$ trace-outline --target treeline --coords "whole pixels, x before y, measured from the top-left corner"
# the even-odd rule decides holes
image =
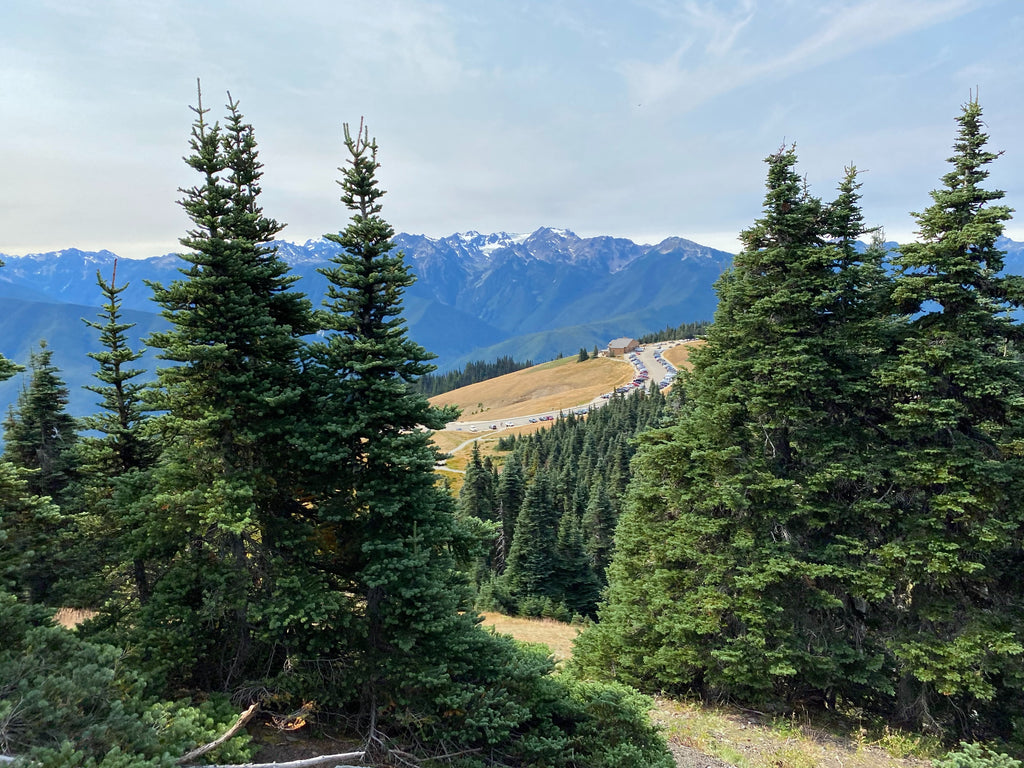
[[[669,326],[660,331],[643,335],[637,340],[642,344],[647,344],[673,340],[694,338],[704,335],[711,323],[707,321],[698,321],[694,322],[684,323],[674,327]]]
[[[635,450],[634,437],[660,424],[670,406],[664,394],[654,387],[649,391],[614,397],[604,406],[584,416],[571,413],[559,417],[550,428],[522,437],[503,437],[498,444],[501,467],[474,448],[458,501],[462,515],[491,524],[492,548],[476,564],[475,575],[479,591],[477,608],[512,614],[549,617],[567,621],[575,617],[593,617],[604,585],[623,497],[630,480],[630,461]]]
[[[430,397],[533,366],[533,362],[529,360],[522,362],[516,361],[510,356],[501,356],[492,362],[474,361],[467,363],[464,368],[437,374],[428,373],[418,379],[414,384],[416,390]]]
[[[325,236],[343,249],[323,272],[330,286],[318,309],[294,287],[296,278],[269,245],[282,227],[259,206],[261,170],[253,132],[229,97],[225,124],[211,123],[200,101],[186,159],[196,178],[180,200],[192,223],[184,238],[180,280],[151,287],[169,327],[145,341],[165,362],[153,387],[137,384],[139,352],[128,347],[116,275],[97,277],[106,302],[93,327],[104,348],[94,355],[99,412],[81,425],[66,416],[67,390],[44,345],[32,356],[27,386],[5,422],[6,447],[0,470],[0,746],[29,764],[110,768],[177,765],[191,750],[225,732],[241,711],[293,728],[314,718],[319,727],[358,735],[363,745],[344,762],[411,765],[435,759],[458,766],[672,766],[664,742],[646,718],[649,701],[630,689],[556,673],[548,655],[478,628],[468,571],[490,544],[487,533],[456,515],[455,500],[434,479],[437,452],[429,435],[457,414],[433,407],[411,385],[431,370],[428,353],[409,339],[401,316],[403,291],[414,281],[382,216],[376,144],[362,125],[354,134],[346,127],[341,199],[352,217],[343,231]],[[202,759],[246,763],[254,752],[245,729]],[[96,616],[72,633],[52,624],[58,606],[86,608]],[[0,376],[11,377],[18,367],[0,357]]]
[[[685,404],[669,426],[641,436],[598,623],[581,634],[574,657],[578,668],[654,691],[729,699],[765,712],[824,707],[956,739],[1001,739],[1024,753],[1024,430],[1024,329],[1012,314],[1024,305],[1024,278],[1003,273],[1004,255],[995,244],[1011,214],[1000,191],[983,187],[996,153],[988,150],[979,105],[973,100],[964,106],[948,172],[916,220],[921,241],[900,246],[889,262],[880,233],[864,253],[856,241],[873,232],[862,217],[857,169],[849,168],[830,203],[811,194],[790,147],[769,157],[763,216],[741,235],[744,249],[716,284],[719,306],[703,347],[693,351]]]

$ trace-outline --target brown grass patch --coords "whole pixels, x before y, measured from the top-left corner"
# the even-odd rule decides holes
[[[486,627],[492,627],[499,633],[509,635],[520,641],[543,644],[550,648],[556,660],[561,661],[569,659],[572,653],[572,643],[581,628],[552,620],[508,616],[498,613],[483,613],[484,620],[481,624]]]
[[[621,360],[597,358],[578,363],[575,357],[568,357],[481,382],[433,397],[429,401],[436,406],[454,404],[462,409],[461,421],[478,421],[493,420],[498,423],[501,419],[561,409],[566,410],[581,406],[633,378],[633,367]]]
[[[70,629],[97,615],[96,611],[85,609],[79,609],[63,607],[57,610],[54,616],[54,622],[66,628]]]
[[[689,361],[689,356],[692,351],[705,343],[701,340],[679,344],[664,351],[663,354],[664,359],[671,363],[679,369],[691,369],[692,365]]]

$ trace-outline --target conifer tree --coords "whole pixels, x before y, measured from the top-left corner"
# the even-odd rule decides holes
[[[292,495],[295,452],[289,448],[289,435],[297,416],[302,392],[297,362],[302,336],[313,329],[309,302],[291,287],[296,279],[270,243],[283,226],[264,215],[259,203],[261,169],[252,128],[244,120],[229,93],[227,125],[210,124],[200,96],[186,161],[200,176],[199,184],[184,190],[181,203],[194,225],[180,242],[191,251],[182,254],[184,279],[151,287],[172,328],[152,335],[148,343],[173,365],[160,369],[156,407],[167,412],[159,421],[164,448],[158,468],[146,537],[154,558],[162,558],[161,577],[138,625],[144,643],[153,645],[185,680],[216,688],[229,686],[254,665],[272,668],[283,660],[273,655],[276,641],[259,636],[275,591],[273,565],[298,506]]]
[[[911,321],[893,359],[878,376],[892,400],[893,420],[887,425],[892,444],[885,480],[891,484],[892,512],[871,549],[871,561],[883,575],[889,610],[883,626],[899,672],[894,720],[985,735],[986,727],[1006,738],[1023,709],[1019,694],[1024,681],[1024,593],[1020,578],[1024,561],[1022,422],[1024,403],[1024,366],[1021,361],[1022,327],[1008,313],[1024,303],[1024,278],[1003,274],[1004,254],[995,245],[1012,210],[999,202],[1005,193],[982,187],[998,154],[989,150],[978,101],[974,97],[963,107],[949,173],[942,177],[943,186],[931,193],[933,204],[916,216],[919,241],[899,247],[892,298]],[[962,712],[977,712],[976,720],[963,720]]]
[[[44,575],[39,573],[40,560],[44,562],[47,556],[47,534],[60,522],[60,511],[51,501],[33,492],[28,485],[33,472],[11,462],[4,456],[0,457],[0,601],[6,601],[8,593],[30,600],[39,595],[39,578]],[[6,380],[23,370],[21,366],[0,355],[0,381]],[[0,608],[0,615],[6,611],[5,605]]]
[[[606,601],[599,625],[581,639],[579,661],[592,670],[616,668],[622,679],[663,689],[725,691],[748,700],[830,697],[841,683],[885,686],[877,678],[878,652],[845,632],[846,606],[852,602],[849,565],[832,544],[857,534],[859,521],[849,517],[850,508],[875,489],[862,487],[859,464],[853,463],[851,487],[842,489],[842,502],[820,503],[841,485],[832,482],[843,463],[873,429],[858,409],[866,370],[849,362],[863,349],[872,349],[871,331],[850,308],[864,302],[872,269],[855,276],[849,240],[864,231],[856,204],[856,174],[848,172],[836,203],[828,207],[810,193],[795,171],[796,152],[784,148],[770,158],[763,217],[741,235],[745,248],[717,284],[720,302],[705,348],[693,355],[694,373],[686,379],[687,401],[676,425],[648,433],[636,458],[628,508],[618,527]]]
[[[85,324],[98,332],[101,351],[87,353],[99,366],[94,375],[98,382],[85,388],[100,396],[100,412],[81,421],[83,428],[97,433],[83,436],[78,446],[81,479],[76,490],[76,530],[75,557],[78,562],[90,564],[87,572],[102,579],[91,587],[96,593],[90,598],[84,598],[92,607],[104,602],[108,588],[118,589],[118,584],[127,577],[134,588],[134,598],[144,604],[149,598],[149,578],[144,561],[136,555],[144,546],[137,536],[144,529],[139,502],[145,495],[150,479],[147,473],[154,466],[158,450],[153,434],[145,430],[147,414],[143,400],[146,385],[136,380],[145,370],[132,366],[142,359],[145,351],[131,349],[127,333],[135,324],[123,322],[120,297],[129,284],[116,285],[117,261],[109,281],[97,271],[97,284],[105,301],[97,320],[82,319]],[[89,579],[80,579],[80,586],[89,584]],[[107,607],[114,610],[116,603],[108,603]],[[83,597],[81,586],[76,592]]]
[[[464,515],[470,515],[479,519],[489,521],[494,519],[495,495],[492,470],[486,466],[481,458],[479,443],[474,443],[461,490],[459,496],[459,512]]]
[[[497,514],[501,527],[496,548],[495,563],[497,575],[504,572],[514,538],[515,527],[522,504],[525,490],[525,480],[519,455],[516,451],[506,461],[499,476],[497,492]]]
[[[31,602],[46,603],[60,602],[61,596],[60,582],[70,576],[68,550],[72,542],[68,490],[76,475],[75,447],[77,439],[77,424],[66,410],[69,392],[52,361],[52,352],[44,341],[40,341],[39,349],[30,354],[29,379],[4,424],[4,459],[25,472],[15,472],[11,482],[24,483],[30,497],[49,497],[60,511],[42,503],[25,503],[18,523],[11,523],[20,541],[18,551],[32,554],[24,559],[20,574],[22,587]]]
[[[37,350],[30,354],[29,381],[20,394],[16,404],[5,422],[5,457],[17,466],[37,470],[29,479],[29,486],[34,494],[49,496],[59,503],[74,474],[73,450],[77,437],[75,420],[66,411],[69,395],[68,390],[52,360],[52,351],[42,339]]]
[[[439,455],[428,434],[454,417],[452,411],[435,409],[409,385],[431,369],[429,353],[408,338],[401,312],[402,292],[414,280],[400,252],[394,253],[393,229],[380,214],[383,191],[376,185],[377,146],[362,125],[355,136],[344,127],[349,159],[342,173],[342,200],[353,213],[348,228],[331,238],[344,248],[325,274],[330,282],[325,310],[320,314],[326,337],[308,350],[310,413],[317,414],[304,449],[316,459],[309,480],[311,514],[322,549],[318,553],[319,578],[338,592],[337,611],[323,617],[328,642],[315,669],[330,668],[332,677],[320,694],[348,706],[354,691],[368,750],[379,757],[392,739],[409,738],[420,748],[438,744],[473,755],[469,764],[664,766],[670,764],[664,751],[639,724],[620,691],[604,688],[574,691],[548,676],[552,667],[501,638],[481,632],[469,607],[464,578],[455,572],[453,553],[468,536],[458,524],[452,496],[436,483],[433,470]],[[601,701],[615,702],[610,727],[631,729],[630,746],[615,749],[600,736],[607,712]]]
[[[439,457],[427,430],[440,428],[454,416],[449,410],[434,409],[410,384],[432,369],[429,353],[409,339],[401,311],[403,290],[414,281],[401,252],[393,253],[393,228],[380,216],[382,191],[376,183],[377,146],[363,126],[353,135],[345,125],[345,144],[350,156],[342,175],[342,201],[353,214],[344,232],[325,236],[344,248],[332,267],[322,270],[329,282],[326,309],[319,314],[328,337],[311,348],[317,412],[325,425],[313,450],[323,479],[317,504],[319,524],[339,542],[354,542],[354,548],[333,553],[323,565],[339,579],[339,586],[361,598],[349,608],[357,617],[355,655],[363,726],[374,743],[379,722],[406,710],[424,711],[444,689],[452,664],[460,665],[473,620],[464,610],[468,596],[461,578],[454,571],[450,542],[459,536],[450,496],[435,484],[432,470]]]
[[[512,595],[517,598],[536,597],[558,598],[562,591],[554,578],[559,561],[558,544],[558,533],[560,520],[559,507],[554,494],[553,482],[548,471],[542,469],[527,486],[516,524],[514,537],[503,578],[505,584]]]

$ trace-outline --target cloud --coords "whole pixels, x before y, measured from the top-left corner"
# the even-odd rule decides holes
[[[620,68],[636,103],[652,104],[671,100],[688,110],[714,97],[752,84],[785,78],[956,17],[979,7],[979,0],[907,0],[895,4],[888,0],[863,0],[853,3],[794,2],[785,7],[773,2],[756,6],[752,0],[743,0],[725,11],[720,4],[689,2],[677,9],[658,2],[647,4],[668,22],[677,41],[669,55],[655,61],[632,59],[621,62]],[[787,43],[787,30],[802,30],[811,25],[795,42]],[[698,63],[691,63],[690,51],[703,50],[705,54]]]

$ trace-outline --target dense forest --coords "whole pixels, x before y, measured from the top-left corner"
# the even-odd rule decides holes
[[[993,161],[976,99],[963,106],[948,172],[917,219],[920,239],[889,254],[861,212],[858,172],[848,168],[831,202],[813,195],[790,146],[770,155],[762,215],[741,235],[744,248],[716,285],[718,306],[713,325],[686,324],[663,332],[706,339],[668,396],[654,386],[584,414],[568,414],[534,435],[503,439],[492,457],[474,449],[458,499],[434,475],[439,455],[430,437],[456,413],[431,407],[418,383],[433,372],[430,353],[408,338],[401,297],[414,280],[382,211],[377,145],[365,127],[345,128],[340,200],[348,211],[324,297],[305,297],[270,244],[283,226],[260,207],[262,171],[253,130],[229,95],[223,123],[197,102],[186,161],[196,179],[179,200],[189,218],[178,280],[149,286],[170,328],[145,340],[164,362],[153,385],[138,384],[140,351],[128,345],[116,272],[96,277],[104,308],[88,325],[101,339],[94,385],[99,411],[81,424],[66,415],[68,392],[44,342],[29,359],[25,388],[5,419],[0,498],[0,751],[41,765],[117,767],[248,761],[255,750],[241,724],[256,716],[285,728],[309,722],[360,744],[338,763],[572,768],[673,765],[664,741],[647,718],[648,694],[693,695],[773,713],[818,710],[847,713],[933,734],[949,743],[978,739],[1024,754],[1024,361],[1021,356],[1024,278],[1005,274],[996,242],[1012,212],[984,185]],[[579,620],[585,627],[568,668],[558,669],[544,652],[479,628],[477,609]],[[94,617],[71,632],[52,623],[58,607],[87,608]],[[0,358],[0,377],[11,378],[21,367]]]
[[[583,416],[570,413],[557,418],[552,427],[527,436],[502,438],[498,443],[501,472],[492,457],[482,458],[478,450],[473,452],[459,496],[460,513],[493,524],[492,548],[475,568],[479,609],[565,620],[594,616],[600,593],[606,583],[606,571],[623,497],[630,479],[630,463],[638,434],[660,425],[671,405],[655,384],[648,390],[625,396],[615,395],[606,405]]]
[[[677,326],[669,326],[659,331],[643,335],[637,340],[642,344],[654,343],[673,340],[682,339],[696,338],[704,335],[711,324],[711,323],[704,321],[691,322],[683,323]]]

